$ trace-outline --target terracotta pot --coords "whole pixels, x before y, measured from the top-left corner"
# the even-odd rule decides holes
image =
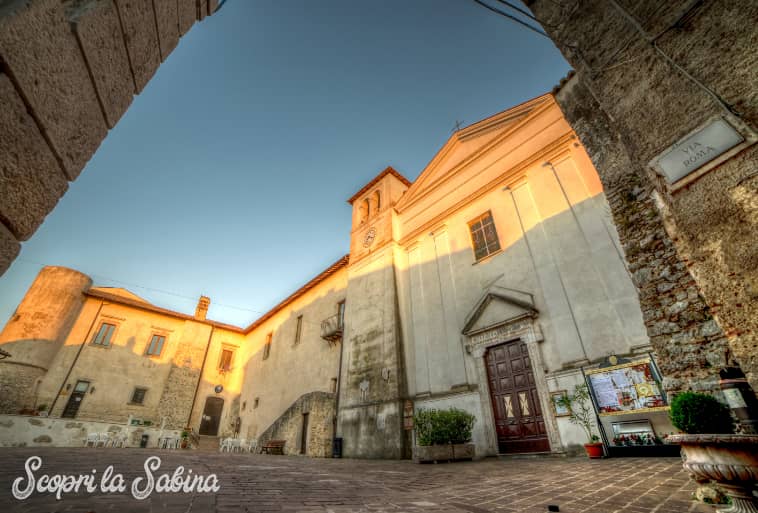
[[[694,480],[700,483],[713,481],[725,489],[732,501],[732,505],[725,509],[720,509],[721,513],[758,513],[758,502],[752,492],[758,480],[758,435],[689,434],[691,435],[671,435],[666,442],[680,445],[684,468],[689,472]]]
[[[603,447],[603,443],[599,442],[595,442],[597,443],[592,443],[584,444],[585,449],[589,458],[594,459],[602,458],[604,455]]]

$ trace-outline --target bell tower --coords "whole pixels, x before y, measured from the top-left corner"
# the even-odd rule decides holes
[[[398,312],[394,262],[395,245],[394,222],[394,205],[410,185],[408,180],[389,166],[349,200],[353,210],[343,346],[343,354],[337,432],[337,436],[343,437],[343,454],[347,457],[378,458],[401,458],[407,456],[409,447],[406,433],[403,429],[403,400],[407,394],[403,366],[401,331]]]

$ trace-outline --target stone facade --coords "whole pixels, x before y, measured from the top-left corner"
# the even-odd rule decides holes
[[[754,389],[758,384],[756,289],[758,265],[754,242],[758,220],[755,162],[758,157],[756,129],[758,125],[758,85],[755,73],[758,30],[752,21],[758,14],[758,5],[731,0],[704,2],[675,1],[664,3],[648,1],[581,2],[571,7],[546,0],[532,0],[526,2],[577,73],[578,84],[569,84],[573,92],[558,95],[561,106],[589,151],[607,188],[629,263],[635,268],[648,327],[656,339],[656,347],[671,354],[662,354],[662,364],[676,370],[669,383],[670,388],[709,388],[716,368],[732,358],[742,367]],[[687,177],[670,184],[654,167],[656,159],[689,134],[715,120],[724,120],[744,141]],[[649,287],[662,287],[663,299],[653,299]],[[728,355],[723,349],[717,323],[728,339]],[[612,141],[611,147],[602,147],[602,140]]]
[[[303,455],[314,457],[332,457],[332,440],[334,432],[335,406],[335,394],[324,392],[312,392],[301,397],[291,406],[267,429],[258,437],[258,445],[262,447],[268,440],[286,440],[283,450],[284,454]],[[306,413],[308,417],[307,423],[306,446],[304,451],[302,446],[304,421]]]
[[[126,0],[7,0],[0,6],[0,96],[3,107],[0,117],[0,159],[4,164],[4,176],[0,183],[0,273],[5,271],[18,253],[20,242],[29,238],[67,190],[69,182],[76,178],[102,141],[160,65],[195,21],[213,13],[219,2]]]
[[[641,357],[653,350],[660,357],[675,358],[669,330],[688,331],[698,338],[700,352],[687,351],[687,340],[681,340],[679,358],[685,367],[690,358],[720,366],[725,339],[707,313],[687,269],[677,263],[667,232],[634,240],[635,247],[654,248],[653,259],[627,269],[618,235],[607,202],[629,201],[630,195],[605,195],[595,167],[559,107],[581,92],[566,85],[557,99],[548,93],[455,132],[413,184],[392,168],[386,169],[348,200],[353,208],[350,252],[244,329],[207,320],[209,298],[201,298],[193,316],[162,309],[124,290],[85,286],[71,297],[84,299],[79,311],[70,313],[73,324],[45,337],[62,341],[31,399],[33,404],[51,404],[50,416],[59,417],[82,381],[88,384],[76,420],[123,422],[129,414],[175,430],[188,426],[204,434],[260,440],[285,439],[287,453],[300,454],[304,414],[308,413],[307,455],[329,456],[334,435],[343,439],[344,457],[410,458],[414,434],[406,426],[408,410],[457,407],[476,416],[473,438],[477,458],[511,450],[570,452],[586,440],[580,429],[555,413],[551,396],[582,382],[584,369],[595,367],[611,355]],[[642,186],[625,214],[660,224]],[[524,435],[526,446],[508,447],[503,426],[520,425],[514,407],[536,432]],[[644,317],[634,280],[666,310],[666,318]],[[659,434],[672,430],[663,411],[649,416]],[[105,325],[115,326],[107,348],[95,338]],[[160,355],[151,354],[147,346],[156,335],[166,339]],[[0,337],[0,342],[15,343],[14,320]],[[130,399],[136,387],[146,391],[139,405]],[[491,358],[501,358],[520,373],[511,373]],[[31,314],[45,306],[42,300],[29,302]],[[487,240],[487,255],[481,255],[481,240]],[[485,217],[492,229],[481,235]],[[663,372],[676,374],[679,368],[668,366]],[[569,120],[581,120],[579,113],[569,113]],[[510,381],[525,389],[508,389]],[[34,285],[28,297],[40,295]]]

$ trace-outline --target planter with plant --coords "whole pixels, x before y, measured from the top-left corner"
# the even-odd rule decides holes
[[[186,429],[181,432],[181,440],[180,445],[182,449],[187,449],[189,445],[189,433]]]
[[[758,513],[758,502],[752,492],[758,480],[758,435],[741,435],[733,434],[733,423],[729,408],[710,395],[699,393],[685,392],[677,395],[671,402],[670,418],[674,426],[686,433],[667,436],[666,443],[680,444],[684,467],[695,481],[702,484],[711,480],[724,489],[731,500],[731,506],[720,511],[732,513]]]
[[[471,443],[473,426],[475,422],[475,417],[467,412],[453,408],[445,410],[427,409],[419,409],[414,416],[414,427],[416,434],[413,458],[414,462],[441,461],[451,461],[467,459],[472,459],[475,455],[475,446]]]
[[[589,458],[602,458],[604,454],[603,445],[598,435],[594,433],[593,429],[595,424],[595,412],[590,401],[589,391],[587,385],[583,383],[576,385],[573,394],[565,394],[558,399],[558,403],[566,409],[569,413],[568,418],[570,422],[581,427],[587,436],[588,442],[583,445]]]

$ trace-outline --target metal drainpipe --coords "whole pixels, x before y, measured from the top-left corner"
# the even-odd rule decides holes
[[[337,437],[337,432],[339,408],[341,385],[341,374],[343,358],[344,346],[344,313],[343,316],[342,326],[343,334],[340,340],[340,354],[338,372],[336,391],[335,413],[333,431],[333,438]]]
[[[105,302],[101,300],[100,304],[87,332],[87,338],[82,343],[63,381],[62,382],[58,392],[51,405],[48,411],[50,416],[53,412],[54,408],[61,393],[72,372],[85,345],[87,345],[86,340],[90,338],[93,327],[98,319],[102,308],[104,306]]]
[[[216,326],[211,325],[211,329],[205,351],[200,371],[200,375],[198,379],[193,397],[192,406],[191,406],[189,414],[185,427],[190,427],[191,418],[193,413],[197,397],[199,391],[199,387],[201,382],[206,361],[215,327]],[[198,432],[199,435],[199,429]]]

